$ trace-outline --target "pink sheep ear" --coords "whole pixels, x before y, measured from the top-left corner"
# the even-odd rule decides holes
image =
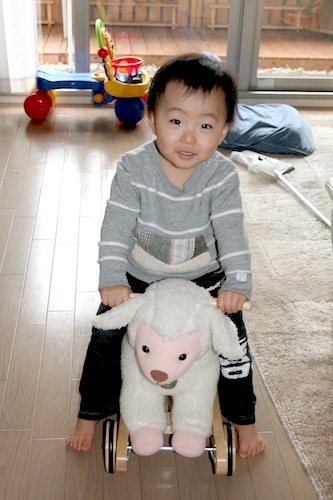
[[[242,358],[244,354],[239,342],[237,329],[233,322],[221,311],[215,307],[210,305],[208,308],[208,312],[211,331],[213,348],[217,353],[230,360],[237,360]]]
[[[117,306],[106,312],[97,316],[93,320],[93,326],[99,329],[106,331],[112,329],[118,329],[128,325],[132,320],[141,306],[144,300],[142,295],[138,295],[129,299],[125,302]]]

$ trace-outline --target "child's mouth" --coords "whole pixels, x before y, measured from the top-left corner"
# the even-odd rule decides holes
[[[191,152],[181,151],[180,150],[179,154],[181,157],[186,158],[190,158],[194,156],[194,153]]]

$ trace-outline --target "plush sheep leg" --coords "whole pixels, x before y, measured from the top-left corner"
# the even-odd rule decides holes
[[[187,382],[182,391],[180,391],[173,396],[172,419],[172,428],[174,435],[176,431],[186,429],[207,437],[210,435],[212,427],[214,402],[216,393],[216,388],[219,375],[219,361],[214,353],[209,353],[196,361],[184,376],[183,381],[188,376]]]
[[[133,450],[137,455],[144,456],[149,456],[154,454],[158,452],[163,444],[163,434],[159,427],[155,426],[147,425],[135,429],[130,432],[130,437],[131,445]]]
[[[206,436],[202,434],[192,430],[184,429],[178,429],[173,435],[172,439],[171,444],[174,450],[180,455],[191,458],[198,457],[205,451],[206,441]]]

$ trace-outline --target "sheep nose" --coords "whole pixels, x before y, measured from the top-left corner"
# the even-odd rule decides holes
[[[156,370],[152,370],[151,373],[152,378],[157,382],[159,383],[164,381],[168,378],[168,374],[162,371]]]

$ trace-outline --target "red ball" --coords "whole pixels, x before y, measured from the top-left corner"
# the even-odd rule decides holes
[[[48,115],[52,107],[52,98],[48,95],[46,91],[37,90],[33,92],[25,99],[24,104],[24,109],[26,113],[32,120],[39,121],[43,121]]]
[[[108,56],[108,52],[107,48],[103,47],[101,47],[98,51],[98,55],[103,59],[104,59]]]

